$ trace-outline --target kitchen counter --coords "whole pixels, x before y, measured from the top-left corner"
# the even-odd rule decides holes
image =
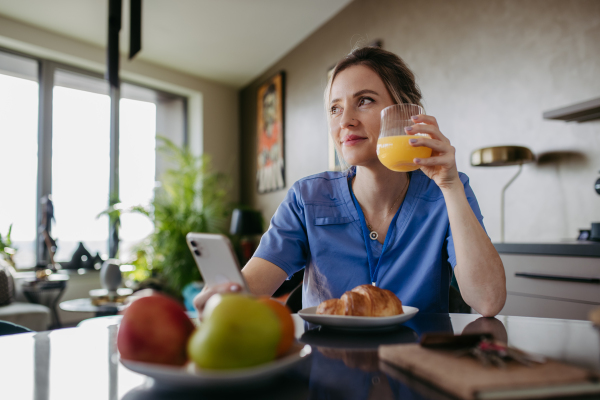
[[[392,332],[364,333],[340,332],[324,329],[304,323],[297,314],[293,315],[296,337],[301,344],[313,346],[310,359],[274,379],[251,386],[241,386],[229,383],[216,388],[187,389],[180,386],[162,386],[145,377],[126,368],[120,363],[116,343],[118,317],[106,317],[85,321],[80,327],[46,332],[28,333],[0,337],[0,353],[6,361],[0,364],[0,392],[3,399],[19,400],[84,398],[88,400],[133,400],[240,399],[370,399],[386,400],[401,399],[452,399],[430,385],[421,383],[379,360],[377,351],[380,344],[416,343],[425,332],[444,332],[458,334],[465,332],[490,332],[500,340],[523,350],[600,372],[600,333],[590,322],[506,316],[483,318],[474,314],[419,314]]]
[[[600,242],[590,241],[575,241],[571,242],[541,243],[493,243],[499,254],[512,254],[535,255],[555,256],[578,257],[595,257],[600,258]]]
[[[600,306],[600,243],[591,241],[574,241],[570,242],[542,243],[494,243],[503,263],[506,277],[507,299],[502,314],[536,317],[575,319],[586,320],[590,312]]]

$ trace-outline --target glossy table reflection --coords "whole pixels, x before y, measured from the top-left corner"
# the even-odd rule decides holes
[[[235,387],[214,391],[185,391],[157,386],[152,380],[128,370],[119,363],[116,344],[119,317],[106,317],[85,321],[80,327],[60,330],[0,337],[0,398],[5,399],[61,400],[68,399],[136,400],[173,399],[215,399],[232,398],[259,399],[410,399],[446,398],[428,386],[406,378],[377,359],[377,347],[382,344],[415,342],[425,332],[442,331],[458,333],[470,331],[491,331],[500,339],[505,338],[510,345],[532,352],[600,371],[600,334],[590,323],[583,321],[500,316],[495,319],[485,318],[469,314],[419,314],[398,329],[387,333],[361,334],[331,331],[307,324],[295,314],[296,336],[300,341],[312,345],[313,351],[312,358],[291,372],[281,376],[276,380],[253,387]]]

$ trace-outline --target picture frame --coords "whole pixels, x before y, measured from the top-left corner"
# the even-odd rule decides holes
[[[257,94],[257,190],[259,194],[280,190],[285,188],[284,110],[285,72],[281,71],[259,86]]]

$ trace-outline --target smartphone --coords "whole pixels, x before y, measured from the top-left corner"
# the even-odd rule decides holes
[[[242,292],[247,292],[247,286],[242,274],[239,264],[232,246],[229,240],[226,236],[219,234],[215,234],[195,233],[191,232],[186,235],[186,240],[188,245],[201,274],[205,284],[210,286],[218,284],[230,282],[239,284],[242,288]]]

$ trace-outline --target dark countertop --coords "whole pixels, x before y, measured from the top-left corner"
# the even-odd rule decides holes
[[[501,254],[543,255],[581,257],[596,257],[600,258],[600,242],[590,241],[574,241],[572,242],[540,243],[494,243],[496,250]]]
[[[27,333],[0,337],[0,353],[7,362],[0,363],[0,383],[2,398],[14,400],[84,398],[88,400],[126,400],[251,399],[270,400],[321,399],[325,398],[394,400],[399,399],[450,399],[429,384],[419,384],[413,379],[401,378],[402,372],[379,361],[377,350],[380,344],[416,343],[424,332],[445,332],[457,334],[464,332],[491,332],[499,339],[523,350],[600,372],[600,331],[594,328],[591,322],[583,321],[505,316],[484,319],[475,314],[419,314],[396,330],[388,332],[355,333],[322,329],[304,323],[297,314],[293,315],[297,338],[301,344],[313,346],[311,358],[275,379],[250,387],[229,384],[213,389],[162,386],[126,368],[119,361],[116,343],[117,327],[121,317],[106,317],[87,320],[78,327],[45,332]]]

